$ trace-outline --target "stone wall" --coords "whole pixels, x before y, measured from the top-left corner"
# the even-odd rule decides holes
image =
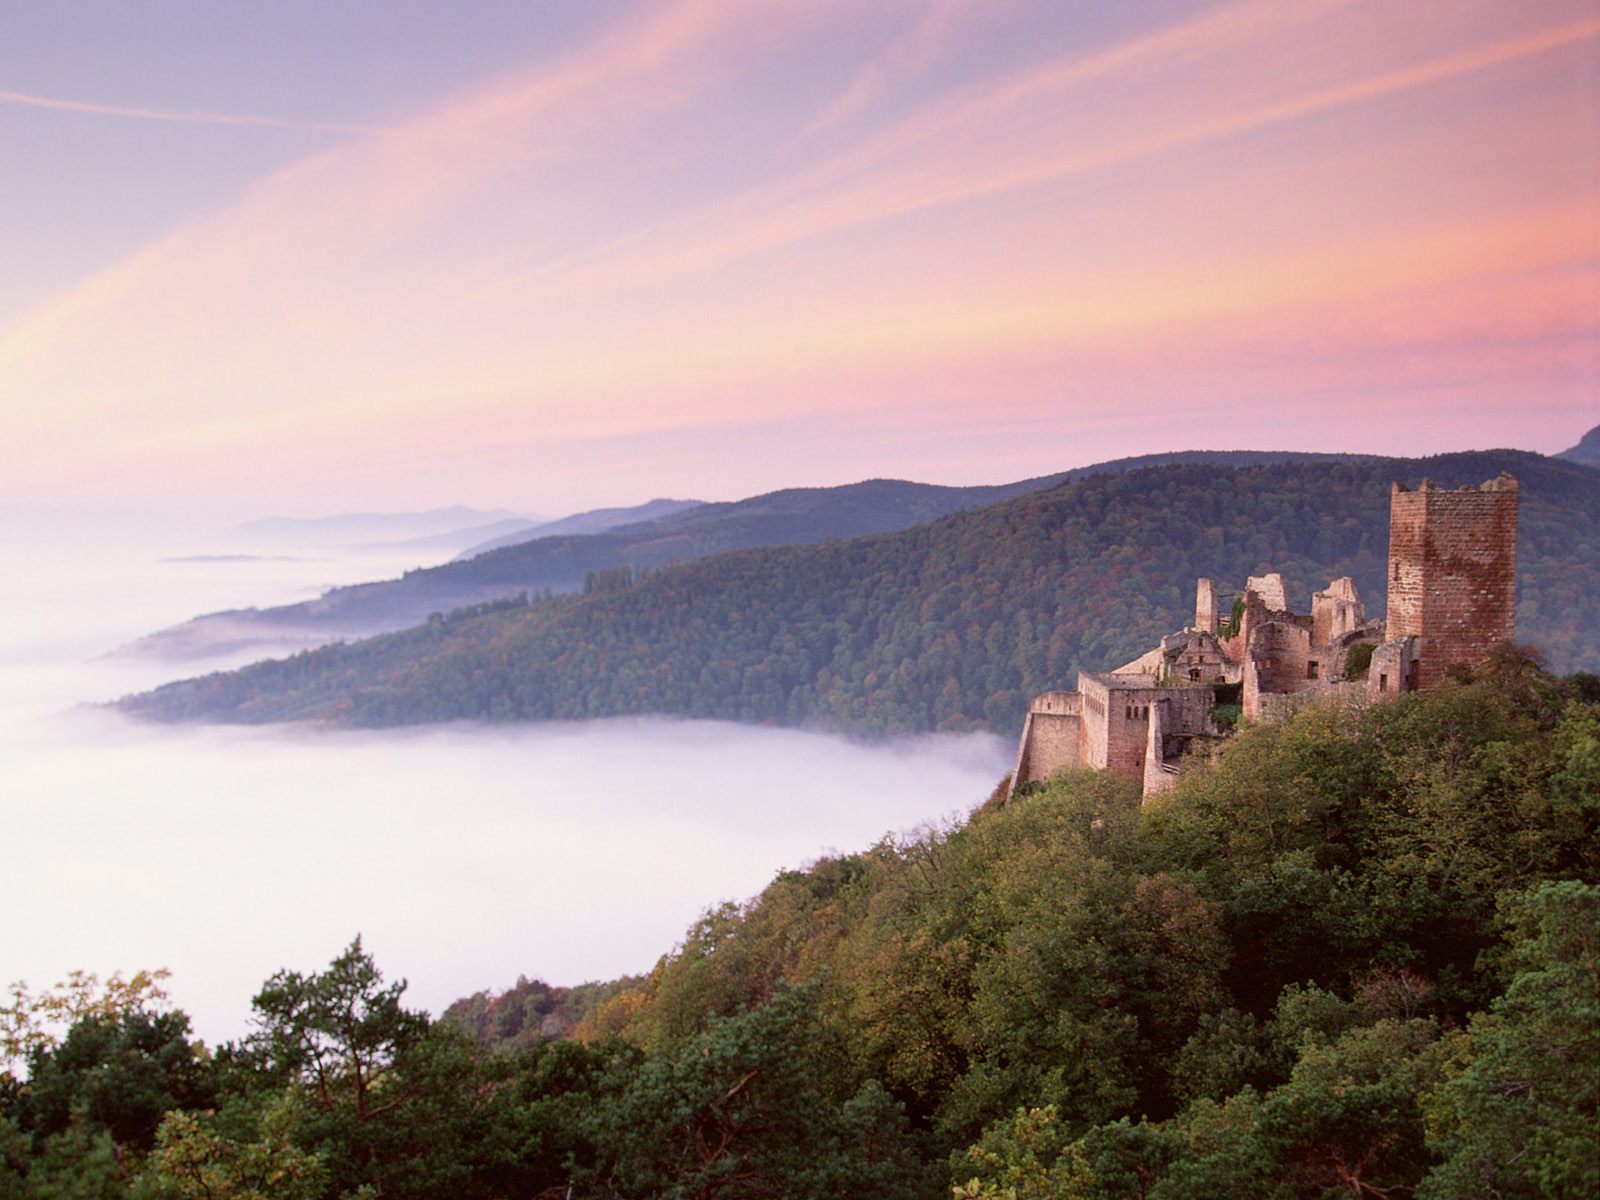
[[[1312,645],[1319,647],[1329,646],[1340,636],[1360,629],[1365,622],[1365,611],[1354,582],[1350,577],[1342,577],[1331,582],[1326,589],[1312,594]]]
[[[1083,695],[1083,764],[1142,781],[1148,732],[1149,706],[1162,692],[1149,677],[1084,674],[1079,676],[1079,688]],[[1127,681],[1139,678],[1149,679],[1148,686],[1127,686]]]
[[[1415,687],[1427,688],[1441,681],[1451,666],[1474,666],[1484,661],[1494,644],[1514,638],[1518,485],[1508,474],[1475,488],[1441,489],[1427,479],[1413,492],[1396,483],[1392,489],[1388,592],[1388,639],[1418,637]]]
[[[1011,792],[1024,783],[1045,780],[1064,768],[1080,765],[1081,721],[1081,697],[1077,692],[1057,692],[1045,693],[1035,698],[1026,717],[1012,778]]]
[[[1312,704],[1337,704],[1343,706],[1364,706],[1372,700],[1364,683],[1335,683],[1322,685],[1292,693],[1264,694],[1260,697],[1259,720],[1270,723],[1286,721],[1296,712]]]
[[[1176,770],[1167,765],[1165,759],[1165,747],[1169,736],[1168,723],[1168,700],[1157,700],[1151,707],[1147,731],[1147,740],[1142,781],[1142,794],[1145,799],[1169,790],[1177,784]]]
[[[1167,684],[1213,683],[1228,676],[1228,664],[1221,644],[1214,635],[1190,630],[1162,638],[1158,670]]]
[[[1288,693],[1302,690],[1314,680],[1309,668],[1311,660],[1311,636],[1309,631],[1299,624],[1284,620],[1269,620],[1259,625],[1252,631],[1248,656],[1255,669],[1253,673],[1256,688],[1263,693]],[[1248,715],[1250,703],[1247,695],[1245,703]],[[1247,674],[1247,693],[1252,675]]]
[[[1418,640],[1410,636],[1385,642],[1375,647],[1368,671],[1367,686],[1369,694],[1374,698],[1390,698],[1415,687],[1415,652]]]
[[[1272,572],[1261,576],[1250,576],[1245,589],[1259,596],[1267,609],[1272,612],[1289,612],[1286,584],[1282,573]]]
[[[1163,755],[1169,757],[1178,750],[1173,743],[1176,739],[1207,735],[1212,732],[1211,713],[1215,706],[1215,694],[1210,686],[1163,689],[1161,696],[1165,729],[1168,740],[1163,749]]]

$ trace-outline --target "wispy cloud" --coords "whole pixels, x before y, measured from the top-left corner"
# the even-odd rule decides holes
[[[80,114],[176,123],[264,128],[275,128],[322,132],[366,134],[393,132],[388,127],[346,123],[298,120],[257,115],[191,110],[157,108],[89,102],[4,90],[0,90],[0,103]]]
[[[1011,5],[995,0],[980,5],[959,0],[930,0],[915,21],[885,48],[883,52],[863,65],[838,97],[807,130],[813,134],[853,120],[870,107],[949,56],[958,46],[961,35],[980,21],[992,21],[1004,15]]]
[[[942,69],[960,51],[957,8],[933,0],[839,92],[819,84],[816,64],[859,52],[859,9],[850,3],[668,0],[639,6],[586,43],[449,99],[379,137],[349,137],[261,179],[232,204],[181,228],[38,307],[0,337],[0,434],[36,479],[126,458],[129,477],[150,464],[257,459],[440,477],[492,443],[528,446],[752,419],[835,418],[867,405],[907,412],[937,392],[976,426],[992,417],[993,379],[1014,379],[1017,407],[1054,406],[1067,360],[1076,378],[1112,381],[1149,345],[1198,363],[1206,345],[1297,347],[1340,328],[1350,348],[1385,336],[1370,312],[1404,316],[1407,344],[1443,346],[1466,335],[1575,338],[1574,293],[1559,272],[1595,258],[1593,132],[1574,96],[1592,81],[1600,18],[1579,3],[1516,7],[1344,0],[1236,0],[1091,45],[1065,32],[976,72]],[[1051,364],[1019,375],[1007,362]],[[819,111],[827,136],[807,136]]]
[[[1147,111],[1084,115],[1079,103],[1085,88],[1119,72],[1170,73],[1228,52],[1239,52],[1296,27],[1314,35],[1317,19],[1352,3],[1346,0],[1290,5],[1250,1],[1089,56],[1053,63],[940,102],[816,166],[768,184],[680,223],[639,232],[587,258],[562,264],[577,275],[609,258],[617,271],[602,286],[691,272],[848,229],[1126,165],[1482,72],[1600,37],[1600,17],[1581,20],[1321,87],[1302,87],[1295,75],[1282,76],[1283,94],[1260,100],[1217,86],[1199,106],[1168,106],[1169,89],[1156,90]]]

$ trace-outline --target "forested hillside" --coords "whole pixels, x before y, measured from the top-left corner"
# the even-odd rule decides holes
[[[599,1198],[1179,1200],[1418,1197],[1422,1200],[1588,1200],[1600,1178],[1600,679],[1552,680],[1509,651],[1471,677],[1361,711],[1312,707],[1283,725],[1254,727],[1147,807],[1124,780],[1078,771],[961,821],[783,872],[754,900],[712,908],[645,977],[566,991],[523,982],[505,996],[474,996],[441,1022],[409,1009],[358,942],[323,972],[280,971],[261,988],[250,1037],[208,1053],[146,987],[85,990],[0,1007],[0,1049],[25,1065],[0,1083],[0,1196],[7,1200],[250,1197],[257,1200]],[[532,1026],[574,1005],[588,1010],[574,1040],[543,1040]],[[39,1025],[41,1014],[75,1019],[61,1041]]]
[[[1241,468],[1189,465],[1098,475],[896,533],[805,547],[771,548],[724,554],[635,579],[624,571],[592,575],[589,593],[460,613],[412,630],[167,686],[122,702],[124,710],[155,718],[254,722],[316,718],[372,726],[456,719],[566,719],[649,712],[878,732],[985,727],[1012,732],[1032,694],[1072,683],[1078,669],[1107,669],[1131,658],[1191,618],[1194,579],[1204,574],[1232,586],[1267,568],[1286,573],[1295,607],[1306,611],[1311,590],[1340,575],[1354,576],[1373,616],[1382,614],[1390,482],[1430,477],[1447,487],[1479,482],[1507,469],[1521,480],[1518,637],[1543,649],[1555,670],[1600,669],[1600,471],[1528,453],[1500,451],[1411,460],[1293,463]]]
[[[176,658],[204,656],[288,640],[304,645],[402,628],[425,620],[432,612],[476,605],[515,595],[578,592],[593,573],[612,569],[647,570],[732,549],[807,544],[899,530],[961,510],[987,505],[1075,478],[1163,463],[1202,461],[1231,465],[1263,462],[1336,460],[1351,456],[1251,451],[1227,452],[1200,451],[1162,454],[1102,463],[1050,476],[991,486],[950,487],[895,480],[872,480],[843,486],[789,489],[731,502],[707,504],[598,533],[539,537],[459,561],[406,572],[401,578],[332,589],[314,601],[265,609],[231,610],[202,616],[138,640],[130,651]]]

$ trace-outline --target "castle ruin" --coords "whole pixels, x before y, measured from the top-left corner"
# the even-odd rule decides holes
[[[1023,727],[1010,792],[1072,766],[1093,767],[1139,781],[1146,798],[1172,787],[1190,749],[1223,739],[1238,716],[1251,721],[1282,720],[1308,700],[1327,698],[1363,703],[1438,684],[1451,668],[1481,665],[1495,644],[1512,639],[1515,617],[1517,481],[1505,473],[1477,487],[1442,489],[1426,479],[1415,491],[1392,485],[1386,621],[1368,619],[1353,579],[1340,577],[1313,595],[1310,615],[1290,612],[1285,581],[1277,572],[1251,578],[1232,599],[1229,617],[1220,620],[1219,591],[1213,579],[1198,579],[1193,625],[1166,637],[1146,654],[1110,672],[1079,672],[1077,690],[1044,693],[1033,701]]]

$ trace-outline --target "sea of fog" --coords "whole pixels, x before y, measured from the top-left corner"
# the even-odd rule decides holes
[[[462,994],[510,986],[520,974],[565,984],[646,971],[708,905],[751,897],[779,870],[965,811],[984,798],[1009,765],[1009,748],[993,736],[921,736],[870,745],[808,732],[657,718],[496,727],[451,726],[372,733],[296,728],[160,727],[126,721],[94,703],[228,662],[171,665],[106,656],[116,646],[202,611],[303,600],[331,585],[385,577],[419,564],[415,553],[295,547],[293,553],[174,561],[242,551],[229,535],[119,527],[106,521],[0,522],[0,859],[7,901],[0,937],[0,986],[23,979],[38,990],[77,968],[102,974],[166,966],[172,997],[211,1042],[246,1031],[250,997],[275,969],[318,970],[359,933],[388,976],[409,979],[409,1002],[437,1012]]]

